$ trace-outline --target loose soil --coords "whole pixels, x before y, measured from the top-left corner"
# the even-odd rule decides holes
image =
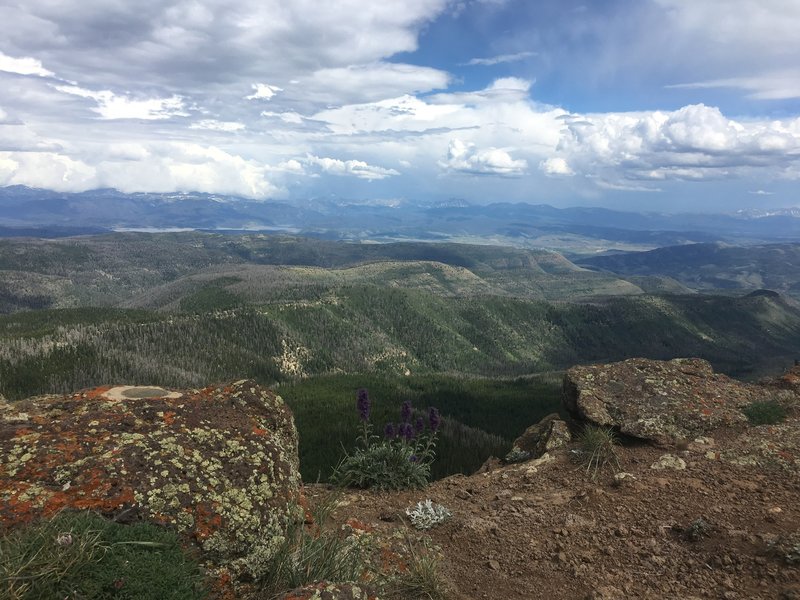
[[[404,510],[427,497],[447,507],[454,516],[427,533],[442,550],[441,570],[457,600],[491,598],[600,599],[645,598],[800,599],[800,424],[796,416],[780,426],[745,427],[739,430],[723,430],[678,448],[639,444],[619,449],[622,470],[633,475],[620,482],[607,472],[593,482],[575,460],[576,444],[547,456],[553,460],[504,465],[494,460],[473,476],[450,476],[421,491],[394,492],[348,491],[332,517],[340,524],[355,518],[379,532],[413,531]],[[651,468],[666,452],[683,459],[686,469],[655,470]],[[310,497],[324,495],[328,490],[322,485],[306,487]]]

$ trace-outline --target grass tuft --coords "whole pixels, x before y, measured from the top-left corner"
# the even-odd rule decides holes
[[[266,570],[267,574],[261,582],[260,598],[270,599],[290,590],[321,581],[338,582],[356,582],[362,579],[367,569],[365,549],[354,536],[344,537],[340,532],[326,528],[331,512],[335,507],[338,500],[338,494],[331,494],[327,499],[316,506],[312,512],[311,524],[306,524],[303,518],[289,523],[285,538],[272,558]]]
[[[578,439],[580,446],[579,460],[586,469],[588,475],[595,481],[600,472],[607,470],[618,472],[621,468],[617,451],[618,441],[616,436],[611,428],[586,425]]]
[[[428,551],[422,552],[415,550],[413,546],[409,544],[410,554],[407,564],[407,570],[397,576],[384,586],[384,596],[389,600],[447,600],[450,596],[450,589],[439,571],[439,561],[435,555]]]

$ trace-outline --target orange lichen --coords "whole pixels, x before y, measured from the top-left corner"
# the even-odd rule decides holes
[[[356,532],[363,533],[371,533],[375,529],[370,525],[366,524],[359,520],[355,518],[350,518],[344,523]]]
[[[114,386],[108,385],[102,386],[88,390],[79,395],[81,397],[87,399],[95,399],[107,393]]]
[[[263,436],[267,434],[267,430],[256,426],[253,426],[252,431],[253,434],[259,436]]]
[[[163,419],[164,423],[170,426],[172,426],[175,420],[176,413],[173,411],[166,411],[163,415],[162,419]]]
[[[407,572],[409,568],[406,562],[399,553],[388,547],[382,547],[380,554],[381,567],[383,572],[398,572],[400,573]]]
[[[211,585],[213,593],[213,597],[219,600],[236,600],[236,595],[232,583],[232,579],[230,573],[227,571],[223,571],[213,580]]]
[[[194,519],[195,530],[194,534],[198,541],[202,541],[208,538],[217,530],[222,526],[222,517],[214,508],[210,508],[204,503],[199,503],[194,510],[195,514]]]

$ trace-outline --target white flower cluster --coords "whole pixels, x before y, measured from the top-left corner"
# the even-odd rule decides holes
[[[451,512],[442,505],[433,503],[429,498],[424,501],[419,501],[415,507],[406,508],[406,513],[409,517],[412,523],[417,529],[426,530],[431,528],[443,522],[451,516]]]

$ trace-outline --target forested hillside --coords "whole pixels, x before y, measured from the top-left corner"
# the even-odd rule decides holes
[[[447,372],[502,376],[565,368],[576,363],[639,356],[658,358],[701,355],[728,372],[743,373],[774,358],[800,353],[800,307],[792,300],[763,296],[748,297],[648,296],[614,298],[588,303],[553,303],[499,296],[453,297],[412,289],[355,286],[317,293],[314,297],[248,307],[209,310],[215,296],[190,296],[186,312],[166,313],[142,310],[98,309],[47,310],[19,313],[0,318],[0,393],[12,398],[43,392],[60,392],[103,383],[128,383],[188,386],[249,376],[267,382],[324,373],[355,372],[397,374]]]

